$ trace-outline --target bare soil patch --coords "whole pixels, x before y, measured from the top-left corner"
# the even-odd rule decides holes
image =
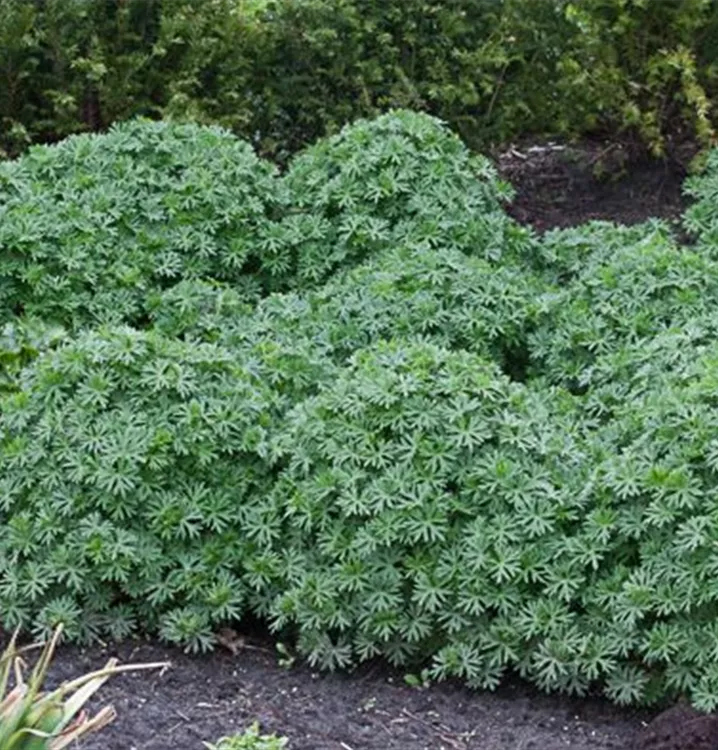
[[[655,160],[631,153],[627,146],[590,141],[575,145],[544,144],[510,148],[497,155],[496,161],[503,177],[512,183],[518,193],[509,212],[519,221],[533,226],[539,231],[581,224],[590,220],[607,220],[625,224],[635,224],[653,217],[676,220],[688,203],[681,190],[690,151],[680,159]]]
[[[170,660],[173,666],[163,674],[142,673],[119,676],[106,684],[101,691],[102,703],[113,703],[120,715],[114,724],[82,745],[83,750],[201,750],[203,742],[240,731],[257,719],[265,732],[287,735],[291,750],[596,750],[630,747],[643,724],[644,713],[619,709],[598,699],[573,700],[558,696],[545,696],[519,683],[505,686],[496,693],[477,693],[453,684],[436,685],[425,689],[406,686],[401,673],[393,673],[378,665],[350,675],[319,674],[303,666],[284,669],[270,650],[241,649],[236,655],[223,651],[194,657],[150,643],[126,644],[108,650],[65,648],[59,652],[52,679],[65,679],[101,666],[110,655],[118,655],[123,662]]]

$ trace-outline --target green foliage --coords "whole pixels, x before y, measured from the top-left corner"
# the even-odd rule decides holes
[[[699,244],[701,251],[715,255],[718,242],[718,149],[713,149],[708,155],[700,173],[689,177],[684,184],[684,191],[693,201],[686,211],[683,218],[683,225],[695,238]]]
[[[36,19],[36,10],[33,4],[19,2],[13,3],[5,2],[0,5],[0,63],[5,73],[3,86],[0,90],[0,157],[22,150],[32,138],[26,127],[38,116],[33,107],[23,95],[29,82],[36,79],[37,57],[39,53],[39,43],[35,29]]]
[[[581,0],[581,2],[560,2],[553,4],[569,27],[553,38],[559,40],[555,72],[557,78],[558,100],[566,110],[569,101],[576,101],[576,110],[557,115],[564,128],[571,130],[582,120],[584,129],[615,128],[634,131],[655,155],[664,155],[672,141],[680,141],[687,133],[705,146],[714,139],[709,92],[716,90],[716,70],[709,40],[715,34],[718,17],[710,0],[668,0],[658,3],[642,0]],[[556,29],[549,23],[547,29]]]
[[[256,137],[262,150],[282,157],[350,120],[398,106],[425,110],[443,119],[473,145],[481,147],[531,133],[568,135],[634,129],[655,153],[664,153],[670,134],[688,132],[707,142],[713,133],[709,101],[717,80],[711,41],[718,28],[718,19],[709,0],[628,3],[624,0],[553,1],[511,0],[489,3],[410,0],[388,7],[347,0],[305,0],[299,3],[277,1],[258,13],[253,9],[242,17],[230,3],[196,4],[184,17],[183,47],[192,63],[192,86],[183,88],[184,99],[172,111],[223,123]],[[232,37],[243,40],[232,49]],[[174,57],[180,70],[184,61]]]
[[[204,743],[207,750],[282,750],[287,747],[288,740],[283,737],[278,737],[275,735],[264,735],[260,733],[260,729],[258,723],[253,723],[244,733],[230,737],[225,737],[221,739],[215,744]]]
[[[0,97],[0,148],[14,155],[33,142],[58,139],[79,131],[96,130],[133,115],[154,115],[159,113],[163,97],[157,95],[165,85],[155,64],[152,42],[159,30],[162,0],[127,0],[123,2],[88,3],[83,0],[48,0],[40,4],[27,0],[3,0],[0,5],[0,68],[4,84]]]
[[[286,351],[296,346],[312,348],[338,365],[344,364],[352,354],[378,340],[396,338],[429,340],[451,348],[460,348],[493,357],[508,369],[522,366],[517,356],[526,348],[526,331],[536,314],[538,297],[544,288],[537,276],[508,263],[495,265],[481,258],[471,258],[453,250],[401,248],[380,253],[375,258],[313,290],[303,293],[273,295],[261,301],[252,316],[239,320],[209,317],[192,331],[196,335],[213,337],[219,335],[233,348],[265,340],[280,342]],[[163,303],[175,305],[165,297]]]
[[[688,188],[699,200],[684,219],[699,241],[682,246],[662,221],[624,228],[601,221],[536,237],[507,218],[501,203],[508,193],[486,161],[474,157],[432,117],[400,111],[358,123],[296,157],[281,177],[225,130],[136,123],[33,152],[2,169],[0,288],[8,306],[0,346],[3,371],[0,432],[0,607],[3,627],[22,626],[46,636],[61,622],[72,638],[86,640],[147,632],[194,651],[212,648],[217,628],[249,615],[268,623],[294,653],[323,668],[344,668],[379,655],[425,681],[454,677],[488,689],[515,672],[545,689],[583,694],[598,688],[618,703],[643,703],[682,693],[703,709],[718,707],[716,544],[718,268],[713,210],[715,156]],[[281,742],[256,730],[225,742]],[[118,279],[118,270],[132,267],[134,285]],[[110,194],[117,203],[87,211]]]
[[[540,683],[555,686],[556,665],[540,661],[539,655],[569,633],[591,640],[590,628],[571,612],[572,604],[592,579],[591,560],[601,560],[603,549],[583,520],[586,498],[581,489],[587,477],[568,397],[547,389],[537,394],[503,376],[494,363],[475,355],[426,344],[392,343],[358,352],[334,384],[296,408],[278,443],[288,462],[271,495],[286,523],[282,547],[275,548],[292,572],[273,608],[276,628],[297,626],[300,647],[313,663],[329,669],[380,655],[400,665],[433,654],[435,677],[461,676],[476,686],[494,686],[508,667],[524,664],[524,671]],[[564,675],[579,684],[581,669],[577,663]],[[546,606],[553,612],[542,625]]]
[[[507,219],[498,200],[507,192],[486,160],[473,156],[437,119],[401,111],[345,128],[341,135],[302,154],[281,181],[274,167],[256,157],[250,146],[218,128],[135,121],[115,127],[105,136],[75,136],[54,147],[35,147],[18,161],[0,164],[0,300],[6,321],[22,313],[74,328],[89,324],[128,323],[144,327],[159,294],[183,281],[230,284],[238,298],[250,301],[271,290],[324,281],[331,273],[351,266],[388,247],[436,247],[443,232],[452,239],[448,244],[468,253],[497,257],[509,247],[517,253],[531,246],[528,233]]]
[[[713,647],[718,596],[714,576],[716,527],[716,427],[715,399],[718,350],[715,345],[716,319],[714,314],[704,322],[700,320],[637,343],[606,367],[603,375],[613,375],[589,400],[595,411],[602,407],[604,425],[592,440],[602,456],[595,474],[595,492],[619,511],[605,529],[627,556],[614,572],[612,587],[605,589],[603,616],[631,624],[635,655],[640,658],[646,687],[643,695],[688,692],[697,707],[712,712],[718,705],[718,671]],[[620,692],[608,691],[612,697],[620,697]]]
[[[18,318],[0,328],[0,393],[16,390],[16,380],[23,368],[42,352],[56,345],[66,338],[66,332],[60,327],[46,324],[36,319]]]
[[[497,259],[510,245],[513,238],[520,243],[526,232],[507,220],[501,209],[501,201],[511,198],[511,187],[499,181],[496,171],[484,157],[471,155],[459,138],[450,134],[438,121],[416,113],[400,111],[368,121],[358,121],[337,136],[320,141],[293,160],[284,181],[297,213],[289,218],[293,226],[299,225],[297,234],[304,239],[298,253],[301,260],[298,277],[312,281],[327,275],[332,268],[345,266],[359,254],[365,255],[380,248],[401,246],[456,249]]]
[[[89,639],[103,631],[122,637],[140,625],[197,650],[210,645],[212,624],[242,615],[249,591],[240,574],[245,562],[261,559],[266,530],[261,509],[252,510],[246,499],[267,493],[267,467],[261,458],[269,453],[268,430],[284,407],[280,381],[272,391],[264,384],[259,357],[240,363],[233,353],[215,344],[188,344],[172,338],[123,328],[87,333],[37,359],[18,391],[3,402],[2,501],[0,507],[6,532],[0,541],[0,608],[5,626],[30,625],[43,635],[62,620],[70,637]]]
[[[233,281],[250,296],[256,294],[262,271],[270,279],[272,271],[258,259],[262,230],[274,206],[274,169],[257,159],[249,146],[217,128],[136,122],[114,127],[106,136],[75,136],[54,147],[36,147],[20,160],[0,164],[0,301],[4,316],[23,313],[74,327],[85,323],[140,322],[146,314],[145,297],[186,277]]]
[[[83,0],[2,0],[0,7],[0,147],[12,156],[32,142],[57,139],[77,131],[96,130],[136,115],[173,117],[226,126],[281,162],[320,136],[338,131],[346,122],[397,107],[425,110],[445,120],[471,144],[482,147],[529,134],[577,135],[632,130],[657,154],[664,154],[671,142],[689,134],[705,145],[712,138],[715,116],[710,107],[718,82],[713,45],[718,26],[718,15],[711,0],[580,0],[499,0],[495,2],[411,0],[386,5],[353,0],[192,0],[134,0],[88,3]]]
[[[553,381],[581,390],[589,386],[595,376],[594,365],[600,355],[619,351],[623,344],[653,336],[672,326],[684,326],[697,317],[704,316],[714,309],[718,296],[718,264],[709,254],[686,247],[679,247],[665,225],[657,222],[626,229],[603,223],[594,223],[580,228],[556,231],[547,235],[542,245],[556,277],[557,287],[542,298],[538,325],[531,336],[530,346],[535,368]]]

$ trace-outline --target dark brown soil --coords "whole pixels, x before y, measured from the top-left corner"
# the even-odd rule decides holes
[[[629,149],[616,144],[608,145],[598,142],[588,142],[576,145],[545,144],[507,149],[496,156],[501,175],[513,184],[517,194],[510,211],[518,221],[533,225],[538,231],[580,224],[590,220],[601,219],[626,224],[634,224],[655,216],[671,220],[678,218],[687,202],[680,192],[691,150],[682,158],[660,161],[629,153]]]
[[[423,689],[409,688],[399,674],[392,675],[380,668],[348,676],[315,674],[306,667],[282,668],[271,650],[241,649],[235,656],[227,650],[193,658],[154,644],[122,645],[116,653],[124,661],[170,660],[173,666],[164,673],[123,675],[109,682],[101,691],[102,701],[115,704],[120,717],[113,725],[83,745],[83,750],[203,750],[202,742],[239,732],[257,719],[264,731],[289,736],[291,750],[539,750],[619,748],[623,750],[714,750],[718,747],[718,718],[699,717],[684,707],[673,710],[646,729],[647,714],[621,710],[595,699],[578,700],[545,696],[522,684],[506,685],[497,694],[473,693],[452,684]],[[517,187],[518,196],[511,210],[515,217],[540,231],[600,218],[633,224],[654,216],[675,219],[683,207],[680,187],[685,172],[674,164],[640,162],[631,164],[623,179],[614,179],[624,158],[620,150],[596,143],[568,148],[538,147],[509,150],[499,158],[500,172]],[[58,654],[52,679],[66,679],[99,666],[116,651],[63,649]],[[600,179],[595,173],[596,164],[614,175]]]
[[[640,713],[623,711],[597,700],[576,700],[542,695],[523,685],[506,686],[495,694],[471,692],[456,685],[437,685],[426,689],[406,687],[401,674],[391,674],[379,668],[352,675],[319,675],[304,667],[282,668],[274,654],[245,649],[234,655],[224,651],[195,657],[148,644],[108,651],[61,649],[52,677],[66,679],[102,665],[109,655],[117,655],[125,662],[170,660],[173,666],[164,673],[142,673],[119,676],[106,684],[101,693],[102,703],[113,703],[120,715],[114,724],[82,745],[83,750],[201,750],[203,742],[240,731],[257,719],[264,730],[288,736],[291,750],[535,750],[627,748],[642,725]]]
[[[709,716],[702,715],[684,705],[679,705],[664,712],[653,720],[647,728],[640,733],[634,746],[634,750],[715,750],[718,746],[718,716],[713,715]]]

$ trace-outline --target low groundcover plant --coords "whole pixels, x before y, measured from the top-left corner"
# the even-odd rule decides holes
[[[454,677],[486,689],[515,672],[545,689],[584,694],[597,688],[619,703],[644,703],[683,693],[704,710],[718,707],[718,657],[715,650],[718,430],[715,412],[718,271],[715,242],[715,158],[689,188],[698,202],[684,224],[698,236],[696,245],[681,244],[663,221],[623,228],[603,221],[537,236],[512,221],[502,206],[510,192],[483,158],[475,158],[440,122],[418,113],[396,112],[348,127],[297,156],[280,176],[224,130],[135,122],[108,133],[38,150],[0,170],[0,298],[4,299],[0,361],[0,609],[4,628],[22,626],[47,638],[59,621],[76,641],[150,633],[195,652],[213,648],[217,629],[248,616],[258,618],[320,668],[350,668],[377,655],[437,679]],[[31,221],[51,204],[54,221]]]
[[[287,746],[288,740],[283,737],[278,737],[275,735],[267,735],[261,734],[258,723],[254,723],[244,732],[240,735],[229,736],[221,739],[216,743],[204,743],[207,750],[284,750]]]

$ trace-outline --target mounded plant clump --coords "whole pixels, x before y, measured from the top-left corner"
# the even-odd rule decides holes
[[[74,136],[54,147],[36,147],[20,160],[0,164],[0,302],[3,317],[20,313],[71,326],[100,323],[141,322],[145,313],[145,295],[186,278],[208,278],[253,287],[263,273],[272,276],[256,255],[276,200],[273,167],[259,160],[248,145],[218,128],[136,122],[116,126],[105,136]]]
[[[415,249],[428,248],[455,249],[496,259],[522,246],[527,234],[520,226],[506,220],[500,205],[512,195],[510,186],[498,180],[495,170],[485,157],[472,155],[457,137],[438,127],[435,120],[410,112],[398,112],[392,116],[363,121],[307,149],[293,160],[284,182],[300,212],[290,222],[308,223],[310,230],[300,232],[300,279],[314,280],[320,274],[346,266],[347,262],[381,248],[401,245]]]
[[[508,192],[488,166],[429,116],[399,112],[351,127],[302,153],[281,177],[225,132],[193,126],[129,124],[101,137],[75,139],[5,166],[0,174],[0,284],[5,304],[0,415],[0,606],[3,627],[23,626],[46,636],[60,621],[77,640],[147,631],[196,651],[212,647],[216,630],[251,613],[320,667],[345,668],[379,655],[408,668],[423,665],[435,678],[460,677],[473,686],[492,687],[513,671],[548,689],[583,693],[598,686],[615,701],[637,704],[684,692],[702,709],[718,706],[718,659],[715,651],[718,429],[715,413],[718,274],[710,225],[715,162],[691,187],[699,201],[686,218],[700,235],[696,246],[681,246],[662,222],[627,228],[598,223],[537,237],[508,219],[500,204]]]
[[[702,319],[711,314],[718,299],[718,264],[715,257],[697,248],[679,246],[666,223],[652,222],[626,230],[607,223],[595,222],[579,228],[552,232],[544,238],[543,249],[554,277],[555,290],[548,290],[540,300],[536,326],[531,333],[531,353],[536,372],[579,391],[585,390],[596,376],[596,365],[602,355],[618,352],[627,344],[648,339],[671,327],[684,327],[696,319]]]

